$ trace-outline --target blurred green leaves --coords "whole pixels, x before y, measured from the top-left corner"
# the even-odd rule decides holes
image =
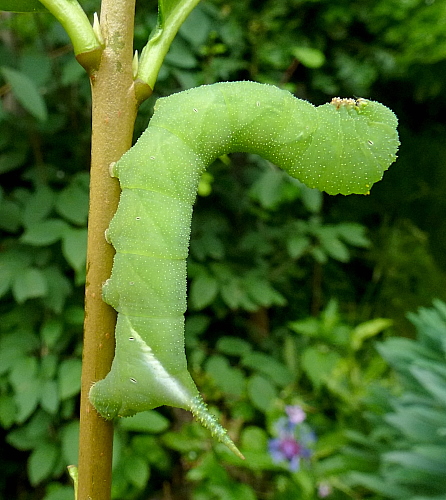
[[[320,50],[308,47],[295,47],[290,50],[295,58],[305,66],[309,68],[319,68],[324,64],[325,60],[325,56]]]
[[[79,393],[80,391],[81,362],[77,359],[67,359],[60,364],[58,372],[59,392],[60,399],[63,400],[71,397]]]
[[[290,385],[293,381],[292,373],[280,362],[273,357],[261,352],[255,352],[247,342],[237,338],[227,337],[220,337],[216,347],[218,352],[224,353],[237,360],[236,365],[231,365],[226,357],[219,354],[212,354],[206,361],[204,369],[214,385],[228,398],[235,402],[246,401],[262,412],[267,412],[278,395],[280,389]]]
[[[183,412],[162,409],[119,421],[115,437],[113,499],[126,500],[168,495],[197,500],[273,497],[277,500],[317,498],[317,486],[322,480],[333,486],[333,500],[355,497],[426,498],[430,489],[445,487],[437,467],[442,467],[444,348],[444,309],[436,302],[436,313],[421,312],[411,318],[427,336],[421,343],[405,339],[387,339],[380,350],[405,380],[406,398],[391,399],[389,392],[397,384],[373,345],[390,334],[391,317],[444,292],[440,274],[432,261],[432,249],[438,248],[416,225],[437,223],[439,227],[430,233],[441,242],[444,207],[444,81],[444,2],[393,0],[345,3],[322,0],[294,2],[201,2],[184,23],[161,70],[154,97],[213,81],[247,79],[276,84],[317,104],[335,95],[371,97],[398,109],[405,139],[393,182],[386,177],[368,198],[333,199],[299,184],[268,163],[251,155],[235,155],[218,160],[202,179],[194,215],[189,268],[188,358],[193,374],[214,414],[223,422],[248,459],[242,465]],[[2,16],[0,140],[0,314],[0,423],[6,436],[7,467],[2,460],[0,485],[20,485],[20,491],[0,493],[11,499],[23,494],[30,479],[37,487],[25,495],[54,500],[69,500],[74,492],[66,485],[65,466],[77,462],[77,406],[81,341],[90,140],[89,80],[70,52],[69,39],[50,16]],[[311,468],[292,475],[272,464],[266,447],[273,423],[286,404],[303,404],[319,438]],[[135,48],[142,49],[157,21],[156,2],[150,6],[137,4]],[[154,105],[151,99],[141,108],[136,135],[146,126]],[[97,9],[97,2],[84,1],[89,14]],[[425,465],[423,471],[411,467],[417,459]],[[163,2],[165,16],[175,2]],[[394,473],[392,483],[380,474]],[[347,481],[340,475],[353,470]]]
[[[37,0],[0,0],[0,10],[6,11],[19,12],[33,12],[46,11],[46,8]]]
[[[19,239],[5,241],[4,249],[0,256],[0,296],[11,290],[16,301],[20,304],[30,299],[39,298],[48,300],[48,305],[59,311],[71,289],[68,282],[54,262],[62,262],[61,255],[72,269],[76,272],[78,283],[83,282],[85,270],[87,232],[85,227],[88,207],[88,178],[83,173],[73,177],[72,182],[58,194],[47,185],[40,185],[34,192],[22,189],[0,200],[0,210],[5,216],[3,229],[18,231],[21,226],[24,230]],[[9,226],[7,218],[13,206],[16,214],[14,227]],[[0,226],[2,226],[2,221],[0,216]],[[80,223],[81,227],[74,226]]]
[[[46,443],[44,442],[33,450],[28,461],[28,474],[31,484],[35,486],[36,485],[49,476],[53,469],[57,460],[59,451],[57,446],[51,443]]]
[[[378,378],[386,372],[386,365],[379,356],[370,349],[369,339],[382,335],[392,326],[392,321],[384,318],[379,318],[362,323],[353,328],[343,322],[339,313],[337,301],[331,300],[319,318],[309,318],[288,323],[289,328],[301,337],[294,339],[300,347],[300,367],[304,375],[309,378],[316,392],[329,391],[333,397],[338,398],[346,404],[344,411],[349,412],[360,406],[362,399],[369,389],[369,383],[378,383]]]
[[[86,219],[88,207],[88,175],[83,172],[71,175],[67,170],[62,174],[51,163],[49,149],[42,157],[39,152],[47,130],[53,136],[61,122],[47,107],[42,98],[52,74],[48,56],[32,50],[17,60],[19,69],[3,68],[1,73],[11,92],[9,98],[13,96],[23,109],[9,99],[6,114],[2,115],[2,139],[0,143],[0,169],[3,175],[0,203],[0,290],[2,313],[0,329],[0,421],[3,428],[9,430],[6,439],[9,446],[29,451],[23,458],[30,483],[36,488],[48,483],[48,499],[61,500],[73,492],[51,481],[61,475],[68,464],[77,461],[78,428],[76,403],[80,388],[80,342],[83,317],[82,290],[73,284],[75,274],[80,285],[84,278],[86,243]],[[35,162],[29,162],[30,145],[34,139]],[[15,116],[16,112],[22,117],[19,121]]]
[[[367,417],[374,423],[371,433],[360,437],[352,436],[353,453],[366,451],[375,455],[365,471],[353,470],[344,475],[346,481],[350,486],[365,487],[384,496],[397,499],[409,498],[440,499],[446,489],[446,437],[444,422],[444,417],[446,410],[446,370],[444,361],[446,357],[445,333],[446,329],[446,303],[436,300],[432,308],[420,308],[418,312],[409,314],[409,318],[416,327],[417,333],[416,339],[390,338],[378,345],[378,350],[396,371],[400,385],[399,392],[389,390],[380,397],[377,393],[370,400],[370,412]]]
[[[36,246],[45,246],[50,245],[60,240],[69,226],[66,222],[60,219],[46,219],[32,224],[29,228],[27,228],[21,238],[21,242]]]
[[[28,76],[23,73],[7,67],[2,66],[0,71],[4,78],[11,87],[12,92],[21,105],[36,118],[41,121],[46,121],[48,114],[45,103],[33,81]]]
[[[139,432],[160,433],[166,430],[169,426],[169,421],[156,411],[149,411],[135,414],[134,416],[123,419],[120,424],[121,428],[130,431]]]

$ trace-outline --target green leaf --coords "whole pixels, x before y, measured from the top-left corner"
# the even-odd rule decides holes
[[[227,336],[223,337],[220,337],[217,342],[216,349],[222,353],[229,355],[236,356],[242,356],[248,354],[252,349],[251,345],[246,341],[236,337],[232,337]]]
[[[268,440],[268,436],[266,432],[261,428],[253,426],[247,426],[243,431],[241,435],[240,442],[241,446],[244,451],[248,450],[260,453],[264,452],[267,448]]]
[[[206,372],[210,374],[215,381],[216,384],[224,393],[239,397],[244,393],[246,384],[244,375],[239,369],[231,367],[227,359],[219,355],[213,355],[208,358],[205,367]]]
[[[189,15],[181,26],[179,30],[180,35],[192,45],[198,47],[206,43],[210,31],[212,27],[212,21],[202,8],[201,9],[199,4]]]
[[[253,421],[255,414],[255,410],[247,399],[240,401],[235,401],[231,406],[231,414],[234,419],[240,419],[244,421]]]
[[[195,467],[190,470],[187,475],[187,479],[195,482],[206,481],[210,478],[212,478],[212,484],[222,484],[228,481],[228,475],[226,472],[218,462],[214,454],[210,454],[208,453],[202,457]],[[225,497],[211,495],[215,498],[229,498]]]
[[[317,347],[310,347],[305,350],[302,355],[302,367],[314,385],[316,389],[319,389],[325,381],[326,382],[330,377],[338,361],[343,358],[337,353],[329,350],[324,346],[319,346]]]
[[[62,311],[67,297],[71,293],[72,287],[68,278],[63,274],[58,266],[50,266],[42,270],[46,278],[48,286],[48,292],[45,298],[45,305],[56,313],[60,314]],[[83,317],[83,310],[82,315]]]
[[[0,69],[6,81],[10,84],[12,92],[21,105],[35,117],[41,121],[45,121],[47,118],[47,110],[45,102],[39,92],[33,81],[27,76],[25,74],[7,67],[1,67]]]
[[[16,169],[20,167],[24,164],[26,157],[26,152],[25,148],[20,150],[12,150],[3,152],[0,155],[0,173],[5,173]]]
[[[242,362],[243,365],[260,372],[270,377],[272,381],[282,387],[288,384],[292,381],[292,375],[286,366],[279,362],[274,358],[266,354],[257,352],[252,352],[243,357]]]
[[[87,229],[81,229],[71,228],[64,231],[62,242],[62,249],[64,256],[70,265],[77,271],[79,271],[85,267],[86,263],[87,241]]]
[[[10,258],[10,256],[4,254],[0,256],[0,297],[6,294],[10,287],[13,281],[14,276],[20,271],[20,267],[17,265],[20,264],[19,259]]]
[[[299,334],[315,337],[320,335],[321,326],[320,322],[317,318],[309,317],[302,320],[290,322],[288,325],[291,330]]]
[[[48,186],[42,185],[37,188],[35,192],[26,201],[23,212],[23,224],[25,227],[29,227],[36,223],[41,221],[47,217],[51,211],[54,200],[54,193]]]
[[[136,454],[143,456],[146,458],[149,464],[153,464],[159,470],[169,472],[171,464],[171,458],[166,449],[162,445],[158,437],[147,434],[138,434],[133,437],[131,443],[132,448]]]
[[[86,225],[88,214],[88,201],[89,199],[88,186],[83,185],[80,178],[75,178],[71,183],[58,194],[56,201],[56,209],[60,215],[61,215],[66,219],[78,225]]]
[[[79,440],[79,420],[74,420],[64,426],[61,432],[61,441],[62,454],[64,459],[64,463],[68,465],[72,464],[76,464],[78,460]]]
[[[191,249],[198,260],[203,261],[207,256],[220,260],[224,257],[225,249],[221,240],[220,237],[208,231],[206,231],[201,237],[194,240],[193,245]]]
[[[275,388],[271,382],[263,376],[255,374],[249,379],[247,388],[249,397],[252,403],[255,407],[263,412],[267,411],[271,406],[273,402],[277,397],[277,392]]]
[[[141,412],[131,417],[120,419],[120,427],[128,431],[141,432],[154,433],[154,434],[163,432],[169,428],[170,424],[169,420],[155,410],[151,410],[149,411]]]
[[[48,12],[41,2],[37,0],[0,0],[0,11],[23,12]]]
[[[60,483],[51,483],[47,489],[47,493],[43,499],[44,500],[73,500],[73,486],[61,486]]]
[[[370,246],[371,242],[366,235],[367,228],[361,224],[351,223],[341,223],[336,226],[337,231],[339,236],[347,243],[353,246],[366,248]]]
[[[15,392],[14,397],[15,402],[18,409],[16,417],[16,423],[22,423],[34,412],[38,405],[42,389],[42,381],[36,377],[31,377],[23,380],[20,384],[16,382],[14,385]],[[22,369],[24,363],[20,363],[14,368],[13,373],[18,369]]]
[[[12,233],[17,232],[21,225],[22,212],[21,208],[16,202],[9,200],[3,200],[0,206],[0,228]],[[1,155],[0,157],[0,171],[1,169]]]
[[[249,192],[251,197],[259,202],[261,206],[267,209],[272,209],[278,205],[282,198],[284,180],[284,176],[283,172],[276,168],[271,168],[264,171],[256,182],[252,186]]]
[[[295,234],[290,237],[286,240],[287,248],[289,254],[291,258],[296,259],[300,257],[309,249],[311,244],[311,240],[307,237],[299,234]]]
[[[192,307],[197,310],[203,309],[214,301],[218,291],[218,284],[216,279],[207,272],[203,272],[193,280],[190,289],[189,297]]]
[[[6,439],[9,444],[20,450],[29,450],[37,447],[40,443],[45,441],[51,428],[53,425],[53,418],[44,411],[40,410],[33,415],[28,423],[14,430],[7,435]]]
[[[227,492],[226,494],[226,498],[230,498],[232,500],[257,500],[258,497],[253,488],[247,484],[241,483],[236,483],[234,484],[228,484],[225,488]]]
[[[53,353],[42,349],[42,354],[40,360],[40,375],[43,379],[47,380],[51,380],[55,378],[57,371],[58,366],[60,359]]]
[[[320,213],[322,208],[323,200],[323,193],[317,189],[313,188],[310,188],[304,184],[301,183],[301,199],[306,209],[315,214]]]
[[[402,405],[397,409],[395,413],[389,413],[385,415],[384,419],[394,427],[399,430],[412,441],[425,442],[434,442],[438,440],[439,434],[439,430],[444,423],[444,411],[412,405],[410,406]]]
[[[210,322],[210,318],[202,314],[195,314],[193,315],[188,315],[185,319],[185,328],[186,344],[188,338],[192,338],[200,335],[206,331],[209,326]]]
[[[62,68],[61,82],[62,86],[69,86],[78,82],[85,77],[85,71],[83,67],[79,64],[75,58],[68,58]]]
[[[325,251],[319,247],[315,247],[311,248],[310,253],[316,261],[322,264],[324,264],[328,261],[327,255]]]
[[[187,69],[191,69],[197,67],[197,61],[190,48],[184,42],[182,43],[175,39],[172,44],[169,51],[166,55],[164,61],[167,63],[180,68]]]
[[[291,50],[292,55],[300,62],[305,66],[311,68],[318,68],[322,66],[325,62],[325,56],[320,50],[308,47],[293,47]]]
[[[344,243],[339,239],[336,226],[325,226],[317,228],[315,232],[318,238],[323,249],[328,255],[337,260],[341,262],[347,262],[350,258],[350,253],[348,249]]]
[[[286,304],[286,300],[279,292],[274,289],[266,279],[254,278],[249,277],[245,282],[246,289],[249,296],[255,303],[261,306],[269,307],[273,305],[277,305],[282,306]]]
[[[430,358],[432,354],[430,350],[422,345],[406,338],[400,338],[394,337],[386,340],[385,342],[377,344],[377,349],[384,359],[390,363],[394,368],[403,372],[406,370],[408,364],[414,362],[416,359],[425,357]]]
[[[35,379],[38,370],[38,366],[37,359],[30,356],[20,361],[21,362],[16,363],[10,375],[10,382],[14,387],[16,392],[20,392],[26,385],[29,381]]]
[[[12,286],[12,290],[15,300],[20,304],[31,298],[42,297],[46,295],[48,287],[47,286],[47,282],[41,270],[29,267],[25,269],[19,274],[17,274],[14,278]]]
[[[426,369],[416,366],[410,368],[410,371],[418,381],[426,390],[429,393],[434,397],[440,402],[446,405],[446,379],[444,376],[440,376],[428,369]]]
[[[40,406],[44,409],[49,413],[53,415],[57,412],[59,405],[59,394],[57,382],[53,380],[47,380],[43,385],[40,400]]]
[[[58,449],[56,445],[48,442],[44,442],[34,449],[29,458],[28,463],[28,476],[32,485],[35,486],[51,475],[59,455]]]
[[[53,77],[53,64],[51,58],[46,54],[36,49],[32,49],[22,54],[19,63],[19,69],[31,79],[37,87],[47,86],[51,81]]]
[[[69,306],[64,313],[64,318],[67,323],[71,325],[79,326],[83,324],[84,320],[84,310],[82,307],[78,306]]]
[[[40,332],[43,343],[51,349],[56,345],[63,332],[63,325],[61,321],[53,318],[46,320],[42,326]]]
[[[40,344],[36,336],[32,332],[22,331],[19,333],[14,331],[9,334],[2,333],[0,344],[0,374],[5,373],[16,366],[20,359],[26,358],[27,353],[39,348]]]
[[[14,423],[16,418],[17,408],[13,397],[8,395],[0,395],[0,424],[4,429],[8,429]]]
[[[70,226],[64,221],[60,219],[47,219],[42,221],[41,221],[34,224],[26,230],[20,239],[21,242],[37,246],[47,246],[52,244],[61,239],[66,231],[70,229]]]
[[[126,458],[123,464],[121,464],[124,470],[124,474],[128,481],[139,489],[143,489],[146,485],[148,481],[150,474],[150,467],[146,460],[139,456],[133,455]]]
[[[59,383],[59,391],[60,399],[63,400],[78,394],[80,392],[81,382],[81,368],[82,364],[79,359],[70,359],[63,361],[59,369],[58,381]]]
[[[231,277],[231,279],[224,283],[220,285],[220,292],[223,300],[229,308],[233,309],[237,309],[242,303],[245,292],[241,284],[239,279],[235,277]],[[258,306],[254,306],[254,309],[258,309]]]
[[[365,322],[359,325],[353,330],[351,338],[351,345],[354,350],[359,350],[362,346],[363,342],[367,339],[377,335],[384,330],[388,328],[393,324],[393,320],[382,318],[377,318],[372,320]]]
[[[383,454],[383,461],[394,463],[404,466],[408,473],[410,473],[411,469],[418,471],[425,471],[431,474],[444,474],[445,470],[445,462],[444,458],[445,448],[443,447],[426,446],[425,448],[430,448],[430,456],[423,456],[423,454],[416,451],[411,451],[407,450],[401,451],[393,451]],[[437,451],[440,450],[441,454],[440,460],[433,453],[435,447]],[[416,446],[413,450],[417,450]]]
[[[186,454],[192,452],[203,449],[204,444],[203,439],[204,434],[192,435],[190,430],[190,426],[186,427],[188,428],[183,427],[181,432],[167,432],[162,435],[162,441],[164,445],[183,454]]]
[[[406,489],[396,484],[392,484],[375,474],[364,473],[355,471],[348,474],[349,484],[352,485],[360,485],[372,491],[383,494],[385,497],[396,498],[410,498],[411,496],[410,492]]]
[[[431,471],[439,472],[442,476],[441,476],[443,485],[446,485],[446,478],[444,474],[446,463],[445,456],[446,448],[446,444],[419,444],[413,447],[414,451],[417,455],[432,461],[432,465],[426,470]]]

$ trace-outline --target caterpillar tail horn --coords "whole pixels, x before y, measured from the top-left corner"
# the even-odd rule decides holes
[[[190,409],[194,417],[206,428],[211,432],[212,436],[225,445],[235,454],[240,458],[244,460],[245,458],[233,442],[228,435],[227,430],[222,427],[217,421],[215,417],[209,412],[206,405],[200,396],[196,396],[193,400]]]

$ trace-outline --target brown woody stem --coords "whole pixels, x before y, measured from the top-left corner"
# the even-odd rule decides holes
[[[85,298],[85,316],[80,426],[79,481],[78,500],[110,500],[113,429],[113,423],[106,421],[97,413],[88,400],[88,394],[92,383],[106,376],[109,371],[114,353],[114,330],[116,315],[114,310],[101,300],[101,285],[110,275],[114,250],[105,240],[104,233],[117,207],[120,192],[117,180],[109,176],[109,164],[119,159],[131,145],[134,122],[138,105],[135,95],[132,71],[134,14],[135,0],[102,0],[100,25],[105,44],[98,69],[90,74],[92,89],[92,141],[91,164],[90,206],[88,229],[87,272]]]

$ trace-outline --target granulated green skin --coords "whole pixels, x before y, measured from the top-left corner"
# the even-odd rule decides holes
[[[103,299],[119,312],[116,330],[116,352],[111,371],[105,379],[93,384],[89,397],[101,415],[109,419],[167,405],[191,410],[217,437],[237,452],[225,431],[207,411],[188,372],[184,349],[184,313],[186,309],[186,259],[188,252],[192,206],[196,197],[198,181],[205,168],[217,157],[232,152],[247,152],[259,154],[309,186],[334,194],[365,194],[395,159],[399,143],[396,130],[397,120],[392,111],[378,103],[361,99],[340,105],[326,104],[317,108],[276,87],[250,82],[232,82],[200,87],[158,100],[152,120],[136,144],[113,166],[112,174],[119,178],[122,190],[119,206],[107,233],[107,238],[116,250],[112,274],[103,287]]]

